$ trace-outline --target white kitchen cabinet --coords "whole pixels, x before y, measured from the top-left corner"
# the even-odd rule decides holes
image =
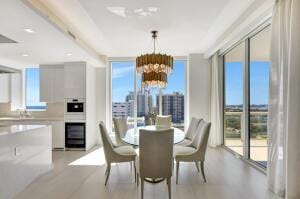
[[[11,110],[13,110],[13,111],[21,108],[22,106],[22,73],[15,73],[11,74]]]
[[[86,98],[86,63],[84,62],[66,62],[64,65],[64,74],[65,98]]]
[[[52,148],[57,149],[61,149],[65,148],[65,125],[64,121],[53,121],[50,123],[52,126]]]
[[[10,86],[11,85],[10,78],[11,80],[10,74],[6,73],[2,73],[4,74],[0,74],[0,103],[6,103],[10,102],[11,98],[11,94],[9,93],[11,93]]]
[[[64,69],[63,65],[41,65],[40,68],[40,101],[45,102],[63,102],[64,100]]]
[[[57,102],[64,102],[64,97],[65,99],[64,92],[64,67],[54,68],[54,101]]]

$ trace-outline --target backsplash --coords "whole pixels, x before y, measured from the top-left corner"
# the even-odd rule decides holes
[[[33,111],[31,112],[31,116],[36,117],[64,117],[64,103],[60,102],[56,103],[47,103],[47,109],[44,111]],[[11,107],[10,103],[0,103],[0,117],[8,117],[19,116],[19,113],[16,111],[11,111]]]

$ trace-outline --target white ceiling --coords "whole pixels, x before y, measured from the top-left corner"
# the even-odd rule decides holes
[[[96,66],[100,64],[98,60],[91,56],[77,45],[70,39],[63,34],[51,24],[26,5],[20,0],[1,0],[0,13],[0,34],[1,34],[19,43],[0,44],[0,64],[12,67],[18,68],[46,63],[59,63],[69,61],[87,61]],[[32,28],[36,33],[31,34],[24,31],[25,28]],[[24,58],[23,54],[29,55]],[[66,54],[70,52],[72,56]]]
[[[214,42],[249,6],[254,0],[154,0],[93,0],[78,0],[89,15],[101,31],[102,35],[112,48],[105,50],[104,55],[120,57],[129,56],[136,56],[143,52],[151,52],[152,46],[151,41],[150,30],[159,30],[158,41],[160,51],[179,56],[186,55],[190,53],[199,53],[203,52],[211,46]]]
[[[176,56],[185,56],[191,53],[204,53],[214,45],[217,40],[247,9],[254,1],[266,1],[264,0],[150,0],[39,0],[67,25],[69,29],[95,51],[95,54],[111,57],[129,57],[136,56],[142,53],[152,52],[151,30],[158,30],[158,51]],[[24,66],[48,63],[56,63],[68,61],[86,61],[96,66],[102,63],[76,44],[54,25],[39,15],[31,8],[24,4],[27,0],[1,0],[0,13],[0,34],[19,42],[15,44],[0,44],[0,64],[14,66],[20,65]],[[36,33],[30,34],[23,31],[24,28],[32,28]],[[73,56],[66,56],[70,51]],[[24,58],[22,54],[30,55]]]

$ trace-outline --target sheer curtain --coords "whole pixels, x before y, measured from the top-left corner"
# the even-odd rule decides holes
[[[212,122],[209,142],[209,146],[215,147],[221,145],[222,143],[222,119],[221,121],[222,115],[222,92],[222,64],[220,56],[217,55],[219,54],[215,54],[212,58],[212,69],[211,90],[211,124]]]
[[[270,83],[269,116],[268,128],[269,136],[268,171],[268,182],[269,188],[279,196],[291,199],[295,198],[300,198],[300,0],[277,0],[274,9],[272,23],[272,48],[271,57],[272,65],[270,69]]]

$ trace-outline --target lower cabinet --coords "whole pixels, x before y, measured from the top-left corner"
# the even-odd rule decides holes
[[[51,122],[52,128],[52,148],[55,149],[64,149],[65,147],[65,130],[64,121],[53,121]]]
[[[36,120],[28,120],[24,121],[20,120],[22,121],[0,121],[0,126],[17,125],[51,125],[52,127],[52,148],[55,149],[64,149],[65,147],[65,125],[64,121],[60,120],[62,121],[56,120],[58,121],[52,120],[54,121]]]

